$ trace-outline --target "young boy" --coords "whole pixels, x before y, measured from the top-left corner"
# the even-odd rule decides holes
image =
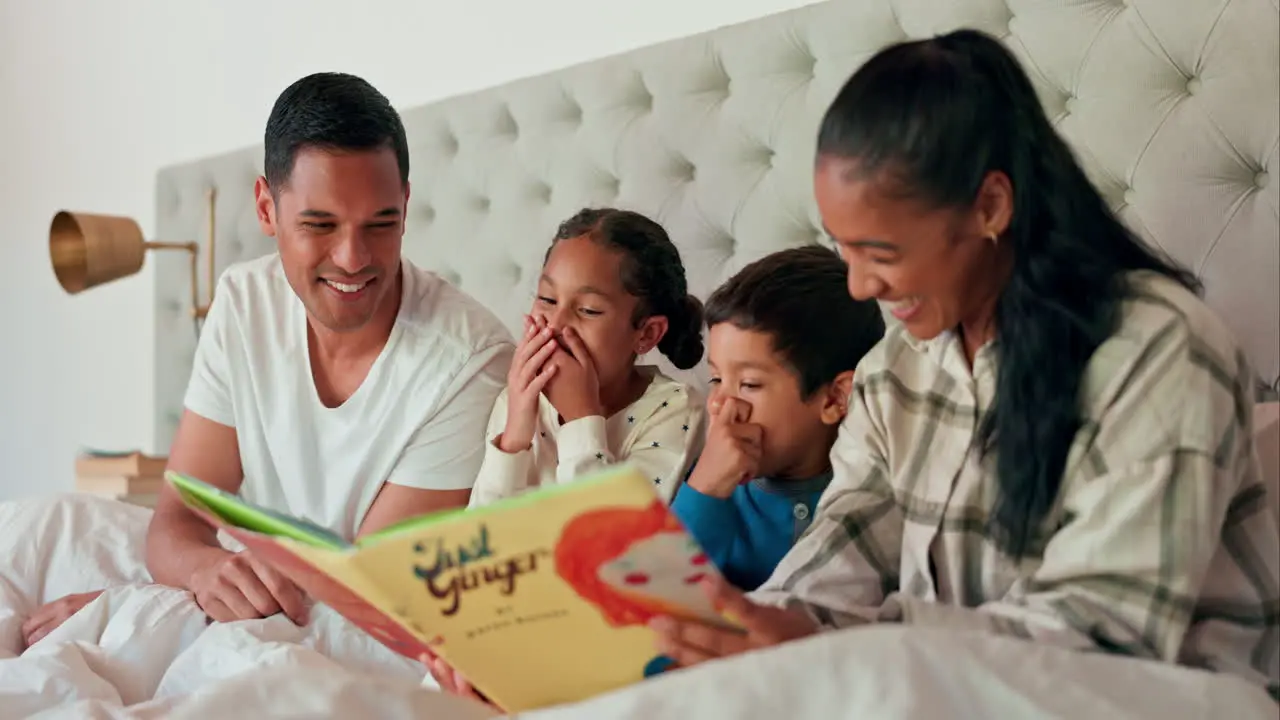
[[[832,478],[829,454],[846,411],[856,364],[884,336],[884,321],[877,303],[852,300],[847,288],[847,267],[835,252],[815,245],[773,253],[747,266],[713,293],[706,305],[708,360],[712,375],[708,400],[708,426],[704,450],[672,503],[674,511],[733,585],[747,592],[762,584],[809,524],[818,500]]]

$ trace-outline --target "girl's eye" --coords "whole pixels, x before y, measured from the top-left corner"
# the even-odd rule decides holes
[[[555,301],[553,299],[543,296],[537,296],[537,302],[547,305],[555,305]]]
[[[713,377],[708,380],[709,385],[710,384],[718,384],[722,381],[719,379],[721,378]]]
[[[741,388],[747,390],[757,390],[762,386],[758,383],[747,382],[743,382],[739,384]]]
[[[602,311],[600,311],[588,308],[583,308],[579,311],[585,315],[594,317],[603,314]]]

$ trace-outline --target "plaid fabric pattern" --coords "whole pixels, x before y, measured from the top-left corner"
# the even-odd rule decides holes
[[[859,367],[848,417],[832,454],[835,476],[818,507],[814,523],[753,598],[764,603],[801,606],[826,628],[881,621],[978,628],[1083,650],[1115,652],[1240,674],[1277,694],[1280,681],[1280,534],[1254,451],[1252,420],[1254,375],[1231,334],[1195,296],[1164,278],[1138,272],[1117,333],[1095,351],[1082,388],[1085,423],[1074,440],[1055,509],[1043,525],[1031,556],[1017,561],[997,549],[987,532],[997,490],[993,462],[974,449],[980,420],[993,401],[996,355],[991,344],[979,351],[971,371],[954,334],[920,342],[896,326]]]

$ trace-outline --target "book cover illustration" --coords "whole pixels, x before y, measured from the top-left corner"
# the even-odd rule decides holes
[[[548,487],[478,509],[454,510],[409,520],[352,543],[280,513],[263,513],[231,495],[207,492],[200,482],[180,476],[170,478],[188,504],[296,582],[303,589],[397,652],[416,659],[428,648],[463,673],[477,689],[508,713],[578,700],[640,681],[657,658],[647,620],[663,613],[733,627],[712,607],[699,582],[718,570],[657,495],[649,479],[625,465],[572,483]]]
[[[582,598],[596,607],[608,623],[616,627],[646,623],[652,618],[662,614],[716,621],[720,618],[699,586],[712,569],[706,555],[659,499],[642,508],[603,508],[582,513],[568,522],[556,542],[556,572]]]

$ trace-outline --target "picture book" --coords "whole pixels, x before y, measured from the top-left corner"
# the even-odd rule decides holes
[[[699,583],[717,570],[656,493],[650,479],[625,464],[569,484],[546,487],[481,508],[452,510],[407,520],[353,542],[312,523],[253,505],[189,476],[171,472],[166,476],[188,507],[244,544],[255,557],[282,572],[317,601],[327,605],[395,651],[416,660],[426,651],[442,657],[497,706],[509,713],[583,699],[637,682],[662,666],[646,623],[657,614],[682,617],[733,628],[714,608]]]

